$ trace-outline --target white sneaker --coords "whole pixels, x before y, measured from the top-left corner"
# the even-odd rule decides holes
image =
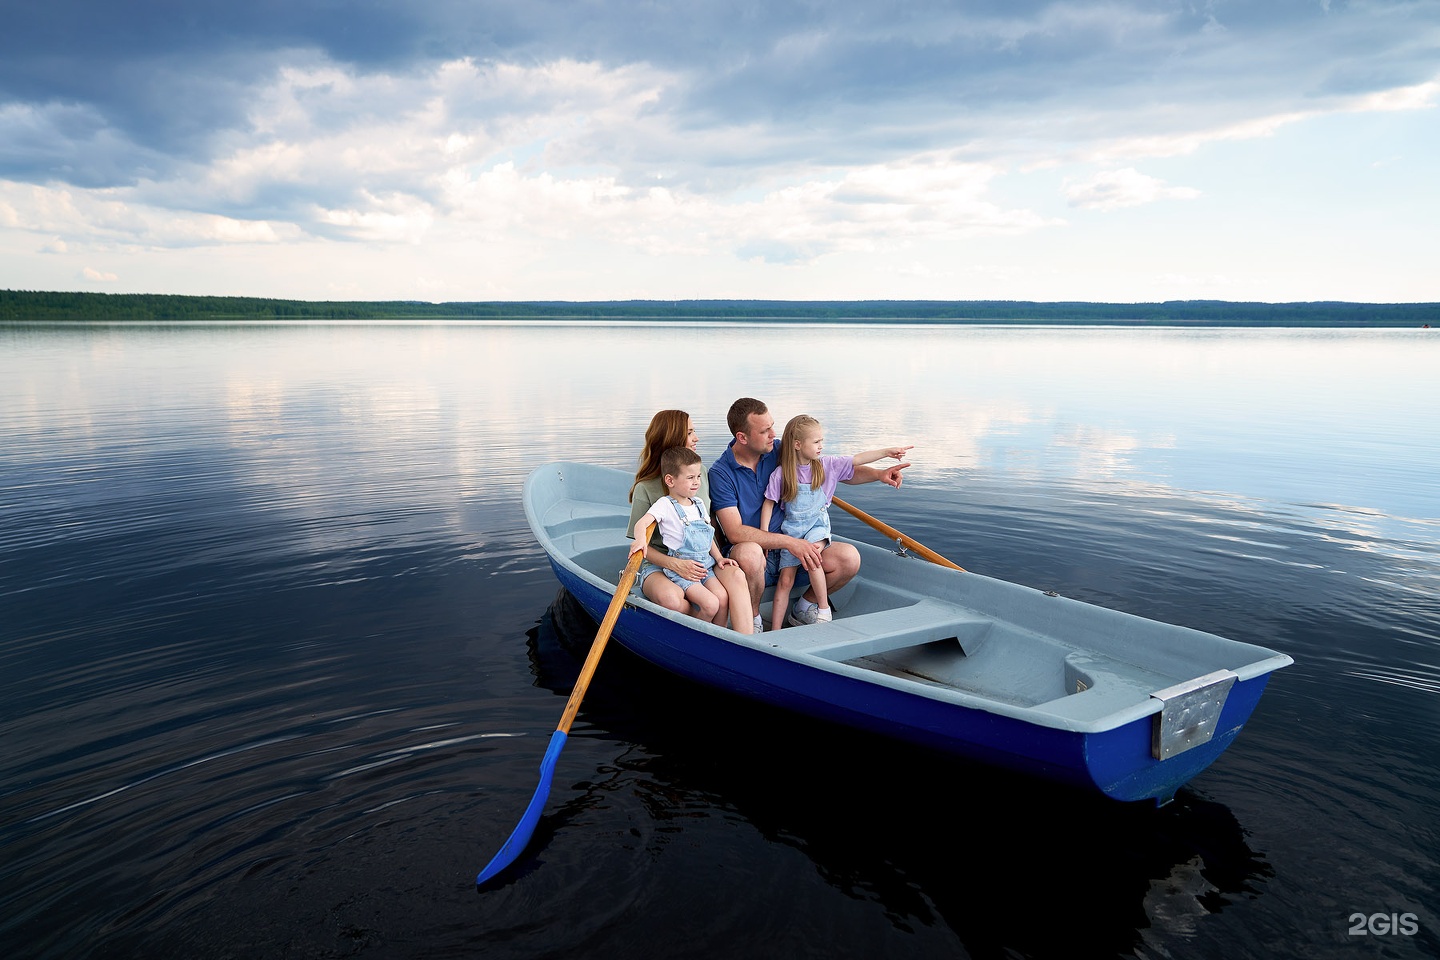
[[[832,622],[832,610],[828,607],[823,608],[817,608],[815,612],[816,622]]]
[[[753,633],[757,635],[764,632],[764,625],[762,616],[758,615],[754,615],[754,628]]]
[[[803,607],[804,599],[798,599],[787,614],[785,622],[792,626],[810,625],[816,622],[818,606],[814,604],[809,604]]]

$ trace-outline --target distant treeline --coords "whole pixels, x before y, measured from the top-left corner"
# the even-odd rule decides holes
[[[307,301],[230,297],[11,291],[0,291],[0,322],[236,322],[294,320],[483,319],[512,320],[623,320],[668,319],[815,321],[822,322],[1053,323],[1168,325],[1340,327],[1399,327],[1440,326],[1440,303],[1378,304],[1339,302],[1266,303],[1201,300],[1133,304],[1007,301],[811,301],[711,300],[570,302],[556,301],[431,303],[418,301]]]

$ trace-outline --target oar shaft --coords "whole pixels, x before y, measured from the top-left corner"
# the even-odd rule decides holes
[[[644,549],[631,554],[616,589],[615,594],[606,612],[566,706],[557,729],[567,734],[580,706],[606,646],[610,635],[632,587],[644,557]],[[643,534],[647,540],[653,527],[653,521]]]
[[[920,543],[837,497],[832,497],[832,502],[844,510],[890,538],[897,541],[923,558],[937,564],[964,572],[963,568]]]

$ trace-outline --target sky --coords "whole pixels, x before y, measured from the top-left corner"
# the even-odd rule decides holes
[[[1440,294],[1440,1],[1249,0],[1097,2],[812,0],[245,0],[0,2],[0,289],[261,296],[315,300],[970,299],[1139,302],[1169,300],[1432,302]]]

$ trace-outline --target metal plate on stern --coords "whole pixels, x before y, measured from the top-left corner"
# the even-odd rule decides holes
[[[1161,711],[1152,718],[1152,754],[1156,759],[1164,760],[1210,741],[1217,729],[1219,717],[1231,688],[1238,676],[1230,670],[1220,670],[1167,688],[1150,695],[1163,703]]]

